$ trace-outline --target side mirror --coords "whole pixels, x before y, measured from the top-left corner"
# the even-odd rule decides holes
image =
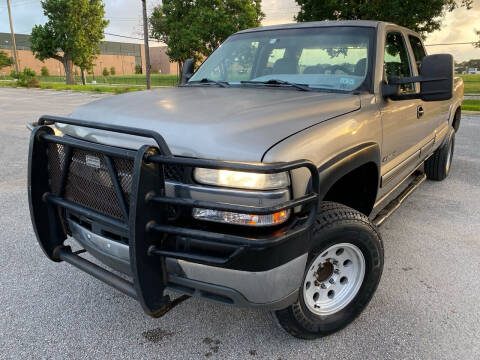
[[[424,57],[420,71],[420,75],[416,77],[402,77],[404,78],[393,77],[389,79],[388,83],[383,82],[381,88],[382,96],[391,98],[394,100],[403,100],[415,98],[419,98],[425,101],[440,101],[452,99],[453,94],[453,82],[454,66],[452,54],[436,54]],[[401,94],[400,89],[401,84],[415,83],[417,82],[421,83],[421,89],[419,94]]]
[[[453,93],[453,81],[454,67],[453,56],[449,54],[436,54],[424,57],[420,71],[420,77],[422,78],[420,96],[423,101],[439,101],[452,99]]]
[[[189,58],[184,62],[181,73],[180,81],[180,85],[185,85],[187,82],[192,76],[194,72],[194,66],[195,62],[193,59]]]

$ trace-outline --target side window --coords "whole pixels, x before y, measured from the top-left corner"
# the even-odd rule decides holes
[[[411,35],[409,35],[409,39],[412,50],[415,58],[415,62],[418,70],[418,72],[420,72],[421,64],[423,59],[426,55],[424,48],[421,41],[418,37]]]
[[[402,34],[397,32],[392,32],[387,34],[385,45],[384,64],[385,73],[387,77],[387,79],[391,77],[412,77],[408,53],[404,39]],[[414,84],[403,84],[400,89],[404,92],[415,92]]]

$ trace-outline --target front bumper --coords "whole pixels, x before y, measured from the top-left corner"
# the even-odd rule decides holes
[[[303,274],[310,237],[310,230],[317,208],[317,192],[313,190],[304,196],[272,206],[252,206],[185,198],[181,194],[169,195],[164,176],[166,166],[197,167],[271,173],[307,168],[311,174],[312,189],[318,189],[318,174],[315,165],[305,160],[265,165],[184,158],[173,156],[163,138],[157,133],[139,129],[54,117],[42,117],[32,132],[29,159],[29,201],[32,221],[39,243],[47,256],[54,261],[64,260],[137,299],[147,313],[153,316],[161,316],[170,303],[170,298],[163,293],[165,289],[170,288],[186,294],[243,306],[264,306],[275,308],[286,305],[294,300]],[[302,207],[303,212],[295,213],[288,226],[266,233],[234,232],[231,227],[204,227],[170,218],[168,212],[171,206],[190,209],[194,207],[262,215],[284,210]],[[118,211],[112,215],[109,209],[100,211],[88,202],[77,201],[69,189],[69,183],[79,165],[78,153],[83,154],[95,169],[92,176],[102,177],[100,182],[110,184],[110,199],[118,204]],[[123,149],[66,137],[55,136],[49,124],[62,123],[151,138],[155,140],[158,147],[144,146],[137,151]],[[132,281],[127,281],[93,264],[73,253],[64,243],[69,234],[78,240],[85,249],[108,265],[130,275]],[[53,180],[49,157],[53,156],[51,145],[62,146],[59,176]],[[125,164],[117,159],[133,160],[131,183],[126,197]],[[112,236],[125,240],[123,245],[117,241],[112,241]],[[94,199],[89,199],[92,204],[99,203]],[[87,152],[95,152],[96,156],[90,156]]]
[[[167,288],[183,294],[202,298],[226,304],[230,304],[243,307],[259,307],[271,309],[283,308],[296,300],[298,290],[301,283],[307,259],[307,252],[283,264],[264,271],[245,271],[213,266],[172,258],[166,257]],[[93,256],[110,267],[125,274],[130,275],[129,246],[94,233],[70,220],[69,225],[74,239]]]

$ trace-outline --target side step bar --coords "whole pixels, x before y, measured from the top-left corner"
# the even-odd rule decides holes
[[[426,179],[426,173],[421,173],[416,176],[405,190],[404,190],[384,208],[378,213],[373,222],[376,226],[380,226],[384,221],[398,209],[408,196],[412,194],[414,190],[418,188]]]

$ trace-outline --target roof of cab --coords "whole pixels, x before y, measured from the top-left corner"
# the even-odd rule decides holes
[[[261,27],[253,28],[240,31],[235,34],[238,34],[252,32],[274,30],[304,28],[318,27],[347,26],[372,27],[377,27],[381,23],[388,24],[380,21],[358,20],[344,20],[340,21],[330,20],[326,20],[327,21],[305,22],[291,23]]]

